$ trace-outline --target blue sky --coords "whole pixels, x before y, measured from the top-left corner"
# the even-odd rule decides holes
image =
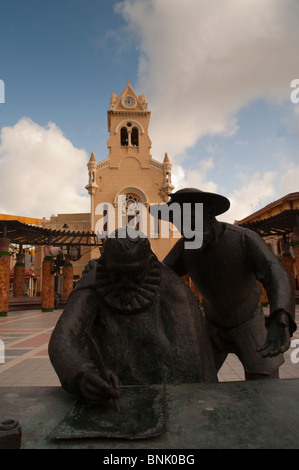
[[[106,112],[108,108],[112,89],[121,90],[125,87],[127,79],[136,80],[137,64],[137,56],[129,49],[125,54],[121,54],[119,42],[112,32],[124,27],[124,20],[113,12],[114,2],[110,0],[92,1],[69,0],[33,1],[12,0],[2,2],[1,11],[1,76],[6,86],[6,103],[1,108],[2,115],[1,126],[14,125],[21,117],[26,116],[44,127],[50,121],[55,122],[65,135],[76,147],[105,154],[107,137]]]
[[[0,212],[27,216],[48,217],[52,214],[89,211],[89,197],[84,187],[87,182],[86,164],[93,150],[98,161],[107,158],[107,114],[111,92],[121,93],[129,79],[136,92],[145,94],[152,114],[150,128],[153,159],[162,160],[166,151],[173,164],[173,181],[177,188],[189,186],[222,193],[231,199],[232,208],[224,217],[229,221],[239,219],[287,193],[299,190],[298,124],[299,105],[290,101],[290,82],[299,76],[299,2],[295,0],[208,0],[126,0],[120,1],[100,0],[2,0],[0,23],[0,78],[5,84],[5,103],[0,103]]]

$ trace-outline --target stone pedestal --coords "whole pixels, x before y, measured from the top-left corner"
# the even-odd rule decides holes
[[[88,448],[97,450],[96,458],[103,463],[104,455],[129,456],[139,459],[144,452],[149,452],[156,461],[156,456],[162,459],[161,449],[168,449],[164,453],[164,463],[179,463],[178,454],[181,454],[181,463],[194,469],[200,465],[202,454],[199,450],[212,449],[299,449],[298,435],[299,421],[299,379],[288,379],[256,380],[213,383],[166,384],[167,402],[167,424],[168,432],[149,439],[114,439],[105,437],[85,439],[48,439],[51,433],[74,408],[77,397],[66,393],[61,387],[52,386],[44,387],[14,387],[13,394],[11,387],[1,387],[0,416],[17,417],[22,426],[22,449],[84,449]],[[131,410],[121,408],[121,413],[115,413],[115,420],[120,419],[117,415],[123,414],[130,419]],[[124,385],[119,402],[122,408],[122,398],[127,393]],[[98,458],[98,452],[103,452],[102,460]]]
[[[10,271],[10,257],[9,246],[10,240],[7,238],[0,238],[0,316],[6,316],[9,309],[9,293]]]
[[[17,261],[14,267],[13,291],[13,297],[20,297],[24,296],[25,276],[24,254],[20,253],[17,256]]]
[[[68,297],[72,291],[73,289],[73,267],[71,263],[68,262],[64,264],[63,271],[63,291],[62,295]]]
[[[53,262],[53,258],[50,256],[45,256],[42,265],[42,285],[41,306],[43,312],[50,311],[54,311],[54,276],[51,272]]]

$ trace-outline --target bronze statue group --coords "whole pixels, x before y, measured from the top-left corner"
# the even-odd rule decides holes
[[[119,397],[120,385],[172,384],[198,382],[217,382],[217,374],[229,353],[235,353],[244,367],[246,380],[256,379],[279,378],[278,369],[283,362],[283,353],[290,347],[290,339],[296,329],[295,316],[295,298],[291,281],[277,258],[258,234],[235,225],[218,221],[216,217],[229,209],[230,201],[223,196],[187,187],[172,194],[168,203],[191,204],[191,220],[195,215],[194,204],[203,203],[203,242],[201,248],[189,249],[185,248],[186,234],[181,237],[162,262],[157,259],[147,238],[130,236],[130,229],[118,229],[112,237],[106,239],[102,256],[88,265],[68,300],[66,307],[56,325],[49,342],[49,356],[65,391],[83,396],[87,402],[101,405]],[[90,353],[86,332],[94,339],[107,370],[104,377]],[[181,277],[188,274],[203,297],[202,307]],[[260,301],[261,291],[258,281],[264,286],[269,300],[270,314],[266,319]]]

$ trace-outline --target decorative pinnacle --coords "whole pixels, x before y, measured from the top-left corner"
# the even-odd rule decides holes
[[[170,161],[167,153],[165,153],[165,155],[163,163],[170,163]]]

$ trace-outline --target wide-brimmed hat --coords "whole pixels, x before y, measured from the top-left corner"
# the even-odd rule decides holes
[[[186,203],[207,203],[215,208],[215,215],[219,215],[227,211],[230,207],[230,201],[225,197],[221,195],[214,193],[202,191],[198,189],[194,188],[186,188],[179,190],[174,193],[169,195],[170,199],[167,203],[168,206],[174,202],[178,202],[179,204]]]

